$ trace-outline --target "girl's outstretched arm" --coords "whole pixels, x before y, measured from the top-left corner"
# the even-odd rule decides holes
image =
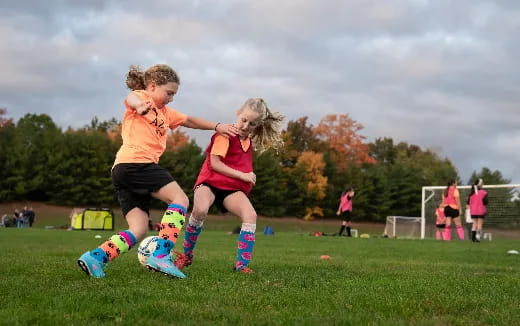
[[[237,128],[234,125],[230,124],[217,123],[206,120],[205,119],[192,116],[188,116],[186,121],[182,126],[194,129],[209,130],[214,130],[226,138],[231,136],[235,136],[238,132]]]
[[[152,100],[151,99],[147,100],[144,100],[138,95],[134,92],[130,92],[127,97],[126,99],[126,103],[131,107],[135,109],[139,114],[143,115],[147,113],[153,106]]]
[[[252,183],[254,186],[256,182],[256,175],[252,172],[247,173],[239,171],[228,166],[221,161],[221,157],[217,155],[212,154],[210,158],[211,168],[216,172],[229,177],[241,180],[247,182]]]

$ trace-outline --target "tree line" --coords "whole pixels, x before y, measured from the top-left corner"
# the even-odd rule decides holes
[[[254,161],[257,183],[251,193],[251,200],[260,216],[297,216],[308,220],[335,216],[341,193],[349,186],[356,188],[355,209],[355,220],[384,221],[388,215],[420,216],[421,187],[427,185],[445,185],[450,178],[461,181],[456,168],[448,158],[441,158],[435,151],[404,142],[396,142],[387,136],[368,143],[361,133],[363,126],[347,114],[337,115],[327,115],[315,126],[309,123],[307,117],[289,121],[283,135],[285,146],[279,153],[269,151],[261,155],[255,154]],[[117,151],[121,145],[120,122],[115,119],[100,122],[95,116],[90,124],[81,128],[61,130],[47,114],[27,114],[16,122],[6,117],[6,110],[0,108],[0,201],[28,200],[49,202],[60,205],[79,206],[118,206],[111,182],[110,171]],[[166,167],[192,200],[192,189],[205,155],[204,150],[181,130],[169,133],[167,148],[160,161],[161,166]],[[475,178],[484,177],[487,184],[508,183],[499,172],[484,167],[480,172],[474,171],[468,183]],[[160,202],[154,202],[155,207],[164,207]]]

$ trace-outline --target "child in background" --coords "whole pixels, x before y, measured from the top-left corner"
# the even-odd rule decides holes
[[[338,233],[340,237],[346,228],[348,238],[351,237],[351,232],[352,210],[352,200],[354,196],[354,190],[352,187],[348,187],[346,191],[342,193],[340,199],[340,203],[338,209],[336,213],[339,217],[340,213],[342,217],[342,224]]]
[[[444,240],[451,241],[451,225],[452,221],[455,223],[458,236],[460,240],[464,240],[464,230],[462,227],[460,217],[460,210],[461,206],[460,201],[460,194],[455,180],[450,180],[445,190],[442,194],[442,198],[444,209],[444,214],[446,218],[446,222],[444,236]]]
[[[255,241],[256,222],[257,216],[255,210],[247,196],[256,182],[256,176],[253,170],[253,147],[261,153],[270,148],[278,148],[283,144],[280,133],[280,129],[283,118],[280,114],[271,112],[262,98],[252,98],[247,100],[237,113],[237,120],[235,125],[238,129],[238,136],[226,138],[217,134],[213,135],[206,151],[206,157],[194,187],[194,206],[184,236],[184,254],[178,254],[175,264],[180,270],[192,263],[194,249],[210,207],[214,204],[224,212],[228,211],[241,218],[242,223],[238,239],[238,252],[234,270],[243,273],[254,273],[248,266],[250,262]]]
[[[488,205],[487,192],[482,189],[483,185],[483,180],[478,178],[474,183],[469,197],[467,203],[470,209],[471,216],[472,222],[472,229],[471,233],[473,242],[480,242],[480,237],[485,216],[487,212],[487,203]]]
[[[185,220],[186,211],[189,203],[186,195],[167,170],[157,164],[165,149],[168,129],[174,129],[179,126],[207,130],[215,130],[224,137],[234,136],[238,129],[231,125],[216,123],[184,114],[166,106],[177,92],[180,84],[178,74],[166,64],[154,65],[143,73],[138,67],[132,66],[127,75],[126,85],[132,90],[124,102],[126,109],[122,124],[122,133],[123,143],[117,154],[111,173],[112,179],[123,214],[128,224],[129,228],[114,235],[94,250],[85,252],[78,260],[78,265],[88,275],[98,278],[105,277],[104,269],[107,263],[130,249],[145,236],[148,230],[149,211],[151,196],[166,202],[168,207],[162,219],[156,249],[147,262],[147,268],[180,278],[186,277],[173,264],[170,255]]]
[[[444,208],[442,202],[441,202],[439,206],[436,210],[435,212],[436,216],[436,229],[437,227],[436,234],[436,240],[442,240],[443,238],[442,233],[443,235],[446,224],[446,218],[444,214]]]

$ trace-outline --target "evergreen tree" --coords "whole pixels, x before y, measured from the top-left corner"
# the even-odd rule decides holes
[[[252,189],[250,196],[251,201],[256,210],[257,214],[267,216],[282,216],[286,214],[286,200],[282,182],[283,178],[283,173],[279,157],[277,157],[271,150],[259,155],[255,152],[254,159],[254,169],[257,179],[256,185]]]

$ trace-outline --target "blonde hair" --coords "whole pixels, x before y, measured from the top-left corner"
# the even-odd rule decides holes
[[[271,148],[278,150],[283,146],[283,141],[281,135],[281,126],[284,116],[277,112],[271,112],[266,103],[262,98],[249,98],[238,111],[239,113],[247,108],[259,114],[258,124],[253,131],[251,135],[255,149],[261,153]]]
[[[151,82],[155,82],[158,85],[164,85],[170,82],[176,83],[180,85],[180,80],[178,74],[169,66],[165,64],[158,64],[151,67],[143,72],[139,66],[135,65],[131,65],[126,77],[126,84],[129,89],[134,90],[144,90]]]

